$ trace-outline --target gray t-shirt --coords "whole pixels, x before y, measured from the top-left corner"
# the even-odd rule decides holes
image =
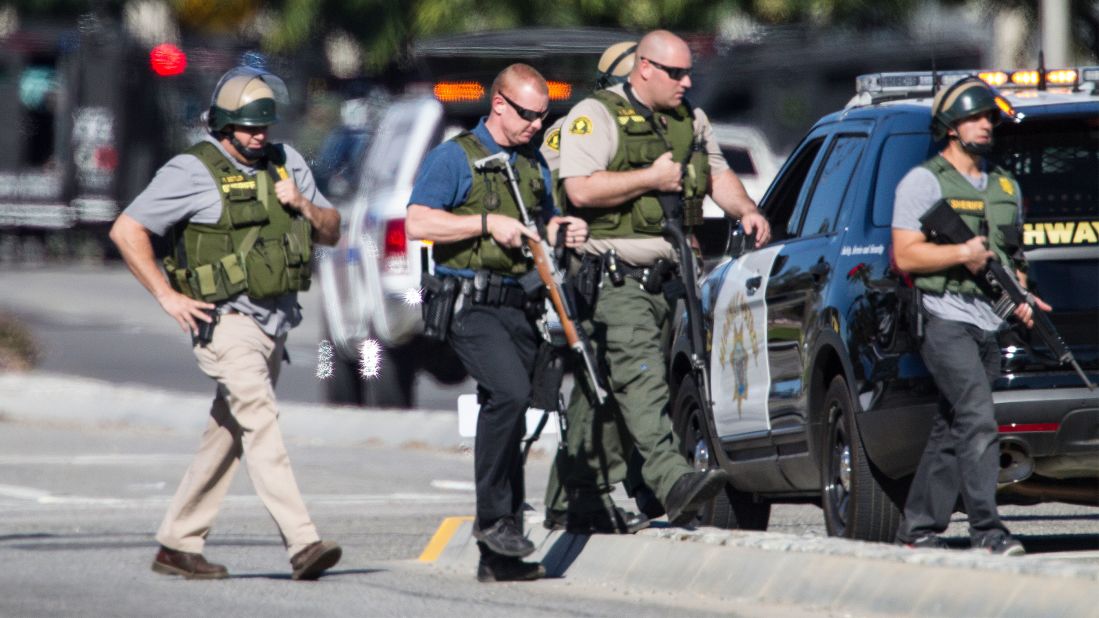
[[[219,190],[211,173],[196,156],[180,153],[161,167],[145,190],[134,199],[124,212],[157,236],[163,236],[178,222],[188,220],[197,223],[216,224],[222,213],[222,203]],[[301,315],[296,293],[291,293],[275,298],[254,301],[244,293],[218,304],[219,312],[224,313],[233,310],[253,318],[264,332],[272,336],[281,336],[300,323]],[[286,144],[286,168],[304,197],[318,207],[329,208],[333,207],[317,188],[312,174],[301,154]],[[207,135],[204,140],[213,143],[243,174],[254,175],[259,169],[241,163],[229,155],[217,140]]]
[[[907,173],[897,185],[892,228],[921,231],[920,218],[937,202],[942,198],[941,187],[934,173],[919,165]],[[990,303],[982,297],[946,291],[943,295],[923,294],[923,307],[930,314],[938,318],[968,323],[987,331],[997,331],[1006,325],[993,311]],[[982,172],[978,178],[963,175],[977,190],[983,191],[987,187],[988,175]]]

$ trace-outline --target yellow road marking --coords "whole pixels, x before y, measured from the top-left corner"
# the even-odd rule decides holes
[[[465,522],[474,520],[474,516],[455,516],[444,519],[418,559],[421,562],[433,562],[439,557],[453,536],[461,526]]]

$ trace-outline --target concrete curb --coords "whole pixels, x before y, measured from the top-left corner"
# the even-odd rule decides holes
[[[730,612],[738,600],[799,606],[865,614],[920,617],[939,616],[1010,617],[1071,616],[1099,616],[1099,567],[1031,557],[1009,558],[966,551],[912,550],[888,545],[777,533],[701,529],[651,528],[634,535],[579,535],[546,531],[529,521],[530,537],[539,548],[529,560],[542,561],[550,577],[560,577],[628,590],[682,594],[730,602]],[[455,532],[435,563],[440,568],[473,574],[479,553],[470,535],[473,522],[465,521]]]
[[[14,373],[0,373],[0,414],[9,419],[40,422],[57,422],[88,426],[120,425],[195,433],[201,432],[206,422],[212,395],[200,395],[155,389],[138,385],[120,385],[104,381],[42,372]],[[458,414],[453,411],[367,410],[348,407],[313,405],[279,402],[281,429],[288,441],[349,446],[359,445],[424,446],[445,449],[467,449],[472,447],[473,439],[460,437],[458,431]],[[554,447],[543,444],[542,449]]]

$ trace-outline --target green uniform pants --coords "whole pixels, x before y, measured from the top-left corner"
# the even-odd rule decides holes
[[[554,466],[547,494],[547,509],[559,503],[548,493],[554,490],[554,472],[559,475],[570,495],[570,510],[581,513],[605,509],[614,484],[626,478],[626,456],[636,446],[644,461],[640,471],[643,480],[663,503],[677,479],[694,470],[682,455],[668,415],[669,394],[665,350],[670,331],[670,310],[662,294],[651,294],[641,289],[636,279],[628,278],[617,288],[605,279],[592,319],[584,324],[598,356],[605,360],[612,395],[605,405],[593,409],[582,380],[577,380],[568,405],[567,455],[563,466]]]

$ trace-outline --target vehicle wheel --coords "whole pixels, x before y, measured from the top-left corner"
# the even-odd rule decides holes
[[[407,347],[391,349],[382,347],[380,369],[377,376],[369,378],[360,378],[364,394],[363,402],[366,407],[406,409],[414,407],[413,384],[417,368],[416,355],[411,347]]]
[[[827,532],[832,536],[878,542],[893,542],[902,514],[899,504],[903,504],[903,497],[898,499],[897,492],[898,483],[887,478],[870,463],[862,444],[845,380],[838,375],[831,382],[824,401],[828,421],[826,442],[821,449],[822,500]]]
[[[325,401],[332,404],[361,406],[365,404],[363,385],[363,379],[359,374],[357,364],[346,360],[338,354],[334,354],[332,360],[332,375],[323,381]]]
[[[468,374],[457,355],[448,344],[424,341],[418,346],[418,355],[421,368],[441,383],[447,385],[459,384],[468,378]]]
[[[700,402],[698,390],[692,377],[687,375],[679,387],[673,413],[674,424],[683,452],[689,463],[698,470],[717,468],[717,460],[713,453]],[[731,529],[766,530],[772,506],[768,503],[756,501],[751,494],[737,490],[731,485],[726,485],[725,489],[699,512],[697,524]]]

